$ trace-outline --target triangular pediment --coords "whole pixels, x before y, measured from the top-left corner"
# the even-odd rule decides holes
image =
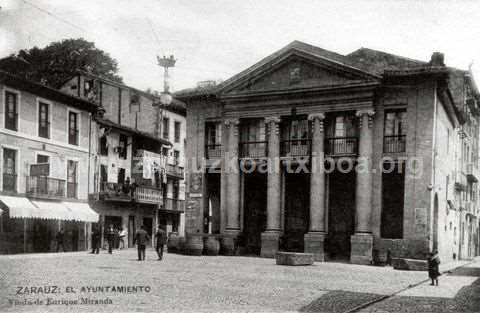
[[[341,55],[298,42],[295,42],[262,60],[250,68],[234,76],[223,84],[222,92],[224,95],[233,94],[255,92],[296,89],[304,89],[320,87],[346,85],[359,82],[375,80],[379,78],[371,74],[363,71],[348,64],[348,60]]]

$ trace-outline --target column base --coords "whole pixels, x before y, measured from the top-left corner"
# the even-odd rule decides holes
[[[268,258],[274,258],[276,254],[279,249],[279,242],[281,234],[281,232],[279,231],[266,231],[261,234],[261,254],[260,252],[261,257]]]
[[[351,249],[350,262],[354,264],[368,265],[372,265],[373,241],[373,235],[369,233],[357,233],[351,236]]]
[[[323,232],[309,232],[304,235],[304,253],[314,253],[314,260],[320,262],[324,262],[326,253],[325,250],[325,239],[327,238],[327,234]]]
[[[237,240],[239,233],[239,231],[235,230],[226,230],[222,237],[220,241],[220,254],[223,255],[229,256],[236,255],[237,247]]]

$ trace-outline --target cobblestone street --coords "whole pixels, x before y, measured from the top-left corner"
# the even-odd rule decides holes
[[[148,250],[146,262],[136,262],[136,250],[123,250],[110,255],[103,251],[98,255],[92,255],[85,252],[75,253],[0,256],[0,312],[157,312],[299,312],[343,312],[369,301],[394,293],[425,280],[426,272],[396,271],[389,267],[362,266],[339,263],[317,263],[313,266],[303,267],[276,266],[274,260],[248,257],[197,257],[167,254],[162,262],[157,261],[153,250]],[[409,299],[411,290],[417,290],[420,294],[435,290],[439,292],[448,286],[456,286],[454,276],[441,276],[441,286],[436,289],[418,286],[397,297],[380,302],[365,312],[388,312],[389,301],[393,299]],[[88,293],[86,288],[99,286],[143,286],[152,290],[128,294],[109,291]],[[87,304],[58,304],[46,305],[47,297],[56,300],[68,299],[72,301],[87,298],[94,302]],[[478,285],[478,268],[472,268],[476,277],[463,276],[458,288],[466,287],[472,283]],[[38,287],[57,285],[61,293],[47,294],[48,288],[43,288],[43,292],[32,293],[31,287]],[[95,299],[111,299],[112,304],[95,304]],[[43,301],[41,305],[23,304],[34,300]],[[455,291],[443,293],[443,297],[455,296]],[[397,310],[394,312],[416,312]],[[11,304],[16,299],[17,304]]]

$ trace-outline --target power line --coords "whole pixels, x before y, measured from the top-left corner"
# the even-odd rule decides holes
[[[52,17],[53,18],[58,20],[75,28],[83,31],[88,32],[88,30],[82,27],[76,25],[65,19],[59,17],[53,13],[36,5],[29,2],[25,0],[22,0],[24,3],[46,14]]]

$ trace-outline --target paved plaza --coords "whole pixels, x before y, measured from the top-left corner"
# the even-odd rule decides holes
[[[361,266],[342,263],[316,263],[312,266],[302,267],[277,266],[273,259],[246,257],[203,256],[199,257],[167,254],[162,262],[157,261],[153,250],[147,251],[147,260],[143,262],[136,261],[136,250],[116,251],[112,256],[103,251],[98,255],[92,255],[85,252],[48,254],[0,256],[0,312],[314,312],[345,312],[366,303],[381,299],[385,296],[395,295],[364,308],[362,312],[423,312],[411,309],[406,303],[418,303],[421,308],[432,309],[426,312],[435,312],[435,301],[449,304],[451,308],[460,308],[455,301],[470,294],[478,299],[479,292],[480,262],[467,265],[449,275],[442,275],[439,288],[420,283],[427,278],[426,272],[395,271],[390,267]],[[464,305],[461,312],[475,312],[468,305]]]

